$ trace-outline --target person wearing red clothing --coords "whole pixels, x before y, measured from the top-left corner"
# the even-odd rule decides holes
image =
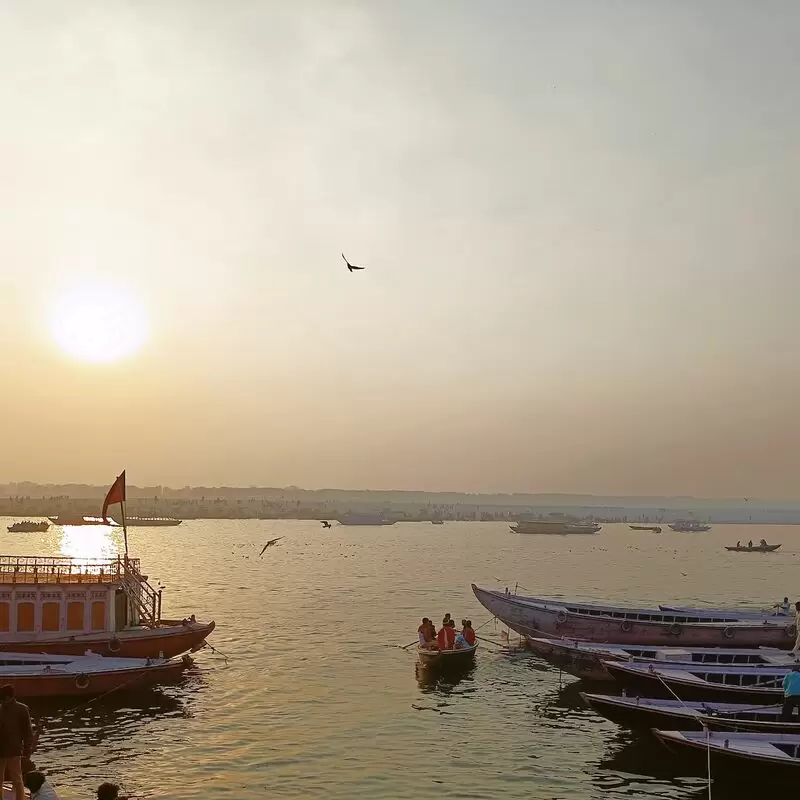
[[[471,620],[466,620],[462,632],[464,638],[471,647],[476,644],[476,635],[474,630],[472,627]]]
[[[440,650],[450,650],[454,648],[456,634],[455,629],[455,624],[452,620],[448,620],[446,625],[442,627],[437,636],[438,645]]]

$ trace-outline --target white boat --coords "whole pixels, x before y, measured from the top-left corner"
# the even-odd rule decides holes
[[[589,523],[558,521],[521,521],[510,527],[512,532],[522,534],[555,535],[584,534],[594,534],[600,531],[602,526],[594,523]]]

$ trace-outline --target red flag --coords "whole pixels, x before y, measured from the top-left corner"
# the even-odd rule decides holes
[[[121,503],[126,500],[126,483],[125,470],[117,478],[107,494],[103,504],[102,516],[105,523],[108,524],[107,512],[109,505],[114,504]]]

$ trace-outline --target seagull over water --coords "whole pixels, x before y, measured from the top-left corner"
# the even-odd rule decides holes
[[[355,270],[362,270],[366,267],[354,265],[349,262],[343,252],[341,255],[345,262],[349,271],[351,272]]]
[[[270,540],[265,544],[260,553],[258,557],[262,557],[267,548],[276,544],[280,539],[285,537],[277,537],[277,538]]]

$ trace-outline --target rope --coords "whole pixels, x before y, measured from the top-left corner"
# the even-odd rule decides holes
[[[709,800],[712,800],[712,785],[711,762],[711,753],[710,730],[707,725],[703,722],[703,728],[706,734],[707,756],[707,780],[708,796]]]
[[[226,666],[229,662],[229,657],[221,651],[216,648],[212,645],[207,642],[203,642],[203,646],[209,648],[215,655],[217,654],[221,656],[225,660]]]

